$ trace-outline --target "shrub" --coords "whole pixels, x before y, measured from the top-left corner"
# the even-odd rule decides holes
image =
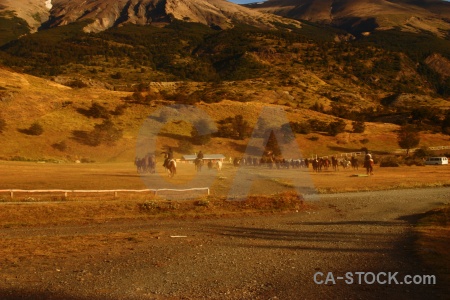
[[[55,143],[51,146],[54,148],[60,151],[64,151],[67,150],[67,145],[65,141],[60,141],[62,142]]]
[[[4,119],[0,118],[0,133],[2,133],[6,128],[6,121]]]
[[[356,133],[363,133],[365,130],[365,123],[362,121],[353,121],[352,124],[353,128],[353,132]]]
[[[328,125],[328,129],[327,131],[330,135],[335,136],[340,133],[344,132],[346,125],[346,123],[342,120],[340,118],[340,120],[333,122],[332,122]]]
[[[37,136],[41,135],[44,131],[43,127],[37,122],[34,122],[29,128],[23,131],[25,133],[29,135],[33,135]]]
[[[318,141],[319,139],[319,137],[317,136],[312,136],[308,138],[308,140],[313,141]]]
[[[76,80],[73,80],[68,83],[67,82],[67,86],[74,88],[84,88],[88,86],[86,83],[79,79],[74,79]]]
[[[109,75],[112,77],[110,78],[117,79],[122,79],[123,76],[122,75],[120,72],[117,72],[114,74]]]
[[[359,143],[366,144],[369,142],[369,139],[365,138],[359,141],[361,142]]]
[[[87,115],[91,117],[98,118],[108,118],[110,115],[109,111],[103,106],[100,104],[96,102],[94,102],[91,107],[87,112]]]
[[[124,114],[126,109],[128,106],[125,104],[120,104],[122,105],[118,105],[112,113],[113,115],[120,116]]]
[[[380,167],[399,167],[400,165],[400,161],[397,157],[393,156],[387,156],[389,157],[384,157],[380,162]]]
[[[423,159],[418,158],[414,157],[407,157],[405,160],[405,164],[409,166],[414,166],[412,165],[419,166],[424,166],[425,164],[423,160]]]

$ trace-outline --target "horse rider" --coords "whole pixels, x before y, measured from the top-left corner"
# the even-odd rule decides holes
[[[165,154],[165,160],[163,166],[166,168],[168,168],[169,161],[173,159],[173,151],[171,147],[170,148],[169,146],[168,151],[164,152],[161,153],[164,154]]]
[[[367,174],[373,175],[373,167],[374,161],[371,154],[368,152],[366,152],[364,166],[365,166],[367,170]]]
[[[204,156],[204,155],[201,150],[200,150],[197,155],[196,160],[196,162],[198,162],[202,160],[203,160]]]

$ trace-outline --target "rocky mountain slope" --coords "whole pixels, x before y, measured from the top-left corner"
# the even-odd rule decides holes
[[[13,11],[16,16],[25,20],[33,31],[41,26],[45,28],[65,25],[75,22],[83,21],[87,23],[84,29],[87,32],[98,32],[112,27],[129,23],[143,25],[163,23],[167,23],[174,19],[205,24],[217,29],[223,29],[230,28],[237,24],[245,24],[263,28],[273,28],[275,22],[300,25],[292,20],[284,20],[280,17],[255,11],[224,0],[101,0],[92,1],[76,0],[63,0],[41,1],[35,0],[27,1],[23,0],[15,1],[7,0],[2,6],[2,11]]]
[[[432,32],[438,36],[445,37],[450,29],[450,2],[435,0],[410,1],[404,0],[395,0],[391,1],[383,0],[304,0],[300,1],[294,0],[269,0],[262,3],[248,5],[258,11],[271,13],[295,19],[326,23],[346,29],[354,33],[368,32],[378,29],[385,29],[400,28],[405,31],[414,32],[427,31]]]

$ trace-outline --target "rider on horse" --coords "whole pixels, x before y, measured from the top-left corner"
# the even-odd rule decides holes
[[[201,150],[200,150],[197,155],[196,160],[195,158],[195,163],[197,164],[201,161],[203,160],[204,156],[204,155]]]
[[[170,146],[167,152],[162,152],[162,154],[165,154],[165,160],[163,166],[166,168],[168,168],[169,161],[173,159],[173,151],[171,147]]]

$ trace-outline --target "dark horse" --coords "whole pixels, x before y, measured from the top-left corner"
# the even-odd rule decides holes
[[[136,157],[135,160],[135,164],[137,168],[137,172],[140,173],[155,173],[156,163],[155,155],[147,154],[144,158],[140,159]]]
[[[203,159],[197,158],[196,158],[194,162],[196,171],[199,172],[201,171],[203,164],[204,164]]]
[[[169,177],[173,177],[176,173],[176,163],[174,159],[172,159],[168,161],[166,165],[166,169],[168,173]]]

